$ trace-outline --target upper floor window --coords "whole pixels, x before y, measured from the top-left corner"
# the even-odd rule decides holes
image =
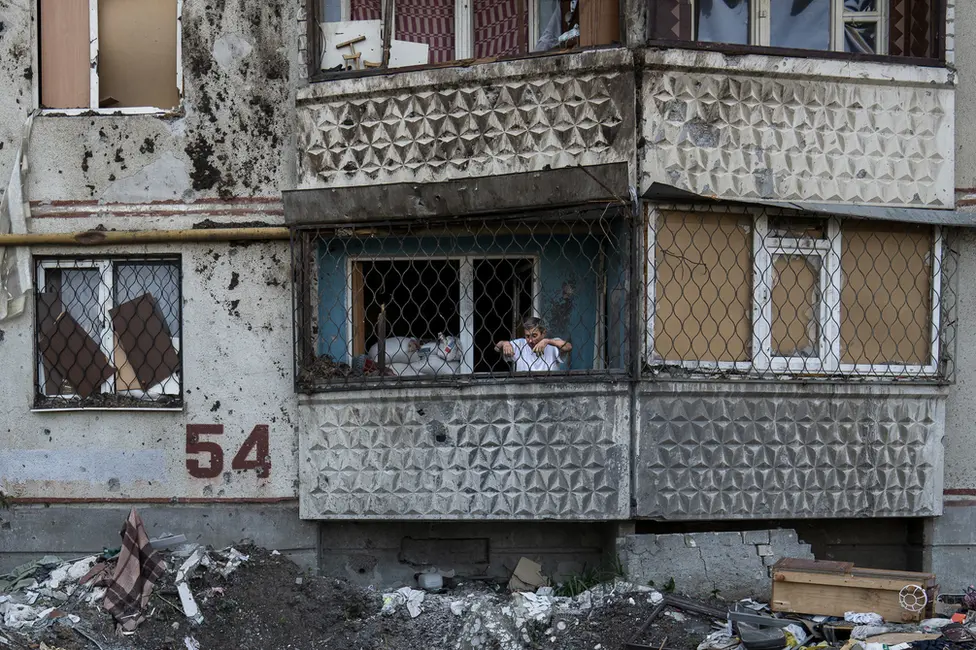
[[[318,41],[317,72],[359,71],[382,67],[384,63],[384,7],[391,7],[388,67],[402,67],[447,63],[455,60],[521,56],[529,53],[614,43],[620,39],[620,0],[591,0],[587,2],[552,0],[387,0],[312,0],[314,19],[320,27],[315,33]]]
[[[650,38],[658,40],[683,40],[717,44],[772,47],[814,51],[830,51],[864,55],[889,55],[938,60],[942,55],[941,39],[944,28],[944,15],[937,0],[650,0]]]
[[[954,259],[945,239],[946,229],[929,225],[789,216],[773,213],[714,209],[693,211],[661,210],[649,223],[647,316],[647,347],[651,364],[701,372],[878,377],[896,379],[945,378],[951,374],[951,335]]]
[[[155,0],[140,2],[129,0],[39,0],[40,102],[42,108],[67,109],[151,110],[162,111],[177,107],[180,102],[181,73],[178,60],[179,22],[182,0]]]

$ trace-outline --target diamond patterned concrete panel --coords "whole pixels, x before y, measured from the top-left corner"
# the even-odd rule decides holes
[[[320,98],[299,102],[300,189],[400,182],[430,182],[478,176],[537,171],[541,169],[629,161],[634,145],[634,86],[632,73],[579,66],[553,68],[553,61],[538,60],[479,67],[480,77],[454,69],[398,74],[398,83],[377,84],[376,79],[363,79],[360,86],[335,85],[336,91]],[[590,57],[585,60],[595,64],[608,58],[605,52],[601,58]],[[620,52],[608,57],[619,65]],[[372,83],[376,86],[369,92],[362,86]]]
[[[603,520],[629,517],[629,414],[627,393],[606,388],[555,387],[549,384],[456,390],[417,392],[391,391],[385,395],[344,393],[306,399],[300,406],[301,508],[302,518],[337,519],[526,519]]]
[[[645,72],[643,130],[647,150],[642,162],[642,184],[645,189],[656,181],[706,196],[722,198],[944,207],[953,205],[953,94],[952,87],[881,79],[874,83],[821,76],[809,62],[769,64],[769,70],[706,70],[704,65],[689,64],[689,69],[676,69],[677,54],[662,62],[651,61]]]
[[[936,391],[910,393],[891,387],[892,394],[858,392],[857,387],[821,393],[808,387],[771,386],[766,389],[729,385],[695,389],[688,383],[657,392],[646,392],[640,396],[641,427],[638,433],[635,488],[638,516],[672,519],[739,519],[743,518],[932,516],[941,513],[944,397]]]

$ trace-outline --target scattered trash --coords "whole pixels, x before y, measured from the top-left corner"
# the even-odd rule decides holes
[[[407,587],[403,587],[394,592],[383,594],[383,606],[381,612],[385,614],[393,614],[402,605],[406,605],[407,610],[411,618],[416,618],[422,612],[421,605],[425,596],[425,592]]]
[[[529,591],[534,591],[540,587],[549,586],[550,582],[548,578],[543,575],[541,565],[527,558],[522,557],[517,564],[515,569],[508,584],[509,590],[518,592]]]
[[[187,650],[201,650],[201,647],[198,641],[194,638],[190,636],[184,637],[184,644]]]
[[[175,583],[184,613],[191,622],[198,625],[202,623],[204,618],[187,583],[188,576],[202,564],[206,566],[210,564],[210,559],[203,547],[199,547],[189,556],[177,571]]]
[[[874,613],[845,612],[844,617],[845,621],[866,625],[880,626],[884,624],[884,618],[878,614]]]

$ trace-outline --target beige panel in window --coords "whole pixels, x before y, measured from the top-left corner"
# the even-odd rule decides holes
[[[166,109],[179,105],[179,93],[177,87],[177,0],[99,0],[99,96],[102,107],[154,107]]]
[[[579,7],[580,45],[584,47],[611,44],[620,40],[620,15],[619,0],[580,0]]]
[[[44,108],[88,108],[90,104],[90,53],[89,0],[40,0],[40,102]]]
[[[897,224],[880,224],[848,222],[842,228],[841,363],[878,364],[925,364],[930,361],[931,349],[932,279],[931,258],[934,235],[931,228]]]
[[[742,216],[669,212],[658,217],[655,245],[655,258],[657,275],[654,344],[656,356],[671,361],[748,361],[750,357],[752,329],[751,323],[752,278],[751,219]]]
[[[821,290],[820,281],[821,261],[819,257],[795,255],[775,255],[773,259],[773,270],[771,300],[771,332],[773,356],[792,357],[816,357],[819,352],[820,326],[817,314],[821,303]]]

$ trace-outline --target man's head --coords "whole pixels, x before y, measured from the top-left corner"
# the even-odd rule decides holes
[[[523,322],[524,336],[527,343],[531,346],[535,345],[545,337],[546,330],[541,319],[537,317],[528,317]]]

